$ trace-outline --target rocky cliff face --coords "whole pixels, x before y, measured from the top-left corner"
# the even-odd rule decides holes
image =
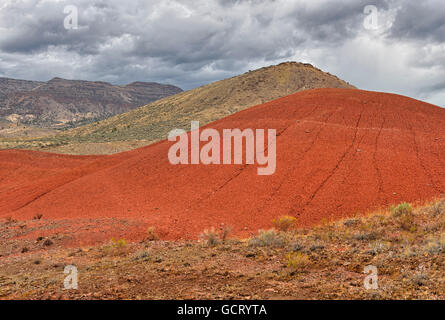
[[[96,120],[104,119],[110,116],[122,113],[174,94],[183,91],[178,87],[150,82],[137,82],[124,86],[118,86],[103,82],[97,82],[70,80],[55,78],[47,82],[39,82],[0,78],[0,117],[11,122],[26,124],[47,128],[56,128],[73,127]]]
[[[0,100],[2,103],[4,99],[6,99],[8,94],[19,91],[28,91],[42,84],[43,84],[43,82],[20,80],[19,80],[7,78],[1,78],[0,76]]]

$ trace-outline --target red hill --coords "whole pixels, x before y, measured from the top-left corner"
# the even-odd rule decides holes
[[[147,147],[110,156],[66,156],[26,151],[0,151],[0,216],[29,219],[40,212],[44,220],[63,219],[75,224],[82,220],[92,224],[96,219],[121,218],[131,222],[126,226],[116,226],[116,230],[99,232],[101,227],[98,223],[81,237],[105,238],[112,234],[122,234],[134,239],[142,237],[148,226],[153,226],[164,239],[196,238],[205,228],[231,225],[237,235],[244,236],[261,228],[270,228],[272,219],[281,215],[292,215],[297,217],[300,226],[309,226],[327,219],[353,215],[403,201],[425,201],[445,193],[445,109],[398,95],[347,89],[318,89],[302,92],[250,108],[205,126],[219,130],[236,128],[277,129],[277,166],[274,174],[267,176],[257,175],[257,165],[171,165],[167,157],[169,148],[173,143],[166,140]]]

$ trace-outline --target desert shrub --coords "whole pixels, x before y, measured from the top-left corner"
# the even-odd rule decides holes
[[[372,228],[380,227],[381,226],[385,226],[387,222],[386,220],[387,220],[385,216],[381,214],[377,214],[371,217]]]
[[[360,220],[355,218],[351,218],[353,219],[349,219],[345,221],[344,220],[344,225],[348,227],[351,227],[356,225],[360,223]]]
[[[41,213],[34,215],[33,220],[40,220],[43,216],[43,214],[39,214]]]
[[[338,238],[338,233],[334,232],[332,229],[326,228],[326,229],[316,235],[316,240],[320,240],[324,242],[329,242],[336,238]]]
[[[201,238],[205,241],[207,245],[212,246],[218,245],[220,242],[219,235],[215,230],[213,227],[211,229],[207,229],[201,234]]]
[[[388,250],[389,248],[389,244],[386,242],[379,241],[375,241],[370,244],[370,248],[369,253],[373,254],[371,255],[376,255]]]
[[[121,239],[117,240],[113,238],[112,237],[111,243],[113,248],[118,249],[125,248],[127,245],[127,241],[125,239]]]
[[[427,241],[425,247],[425,249],[428,253],[433,254],[438,254],[445,253],[445,234],[441,234],[441,236],[436,238],[430,237]]]
[[[391,208],[390,209],[393,217],[398,217],[402,215],[411,215],[413,212],[413,210],[410,204],[405,202],[395,206],[397,207],[391,206]]]
[[[220,232],[215,231],[215,229],[213,226],[211,229],[207,229],[202,233],[200,237],[205,241],[207,245],[212,246],[219,245],[222,241],[223,243],[227,240],[228,236],[232,230],[233,229],[229,226],[225,226],[221,228],[220,227]]]
[[[301,270],[307,268],[310,264],[310,260],[308,256],[300,252],[294,253],[296,252],[291,252],[287,254],[286,255],[286,263],[287,267],[292,269],[296,271]]]
[[[127,241],[124,239],[119,239],[111,238],[111,243],[102,247],[103,249],[103,254],[108,255],[123,255],[127,253],[128,251],[127,245]]]
[[[289,216],[282,216],[272,221],[274,226],[277,230],[285,232],[290,230],[291,229],[295,228],[297,223],[297,219],[295,217]]]
[[[154,227],[152,226],[150,226],[147,230],[147,235],[146,240],[150,241],[154,241],[159,240],[159,238],[156,232]]]
[[[367,241],[375,240],[378,238],[378,234],[375,232],[359,232],[361,233],[354,234],[352,237],[354,240]]]
[[[281,247],[283,246],[285,242],[283,238],[277,233],[275,229],[272,229],[268,230],[259,230],[258,235],[251,239],[250,238],[249,244],[250,246],[259,247]]]
[[[300,242],[293,241],[295,242],[293,242],[289,245],[289,249],[293,252],[301,251],[305,248],[304,247]]]
[[[431,206],[431,210],[433,215],[436,216],[443,214],[445,211],[445,200],[442,200],[435,203]]]
[[[415,232],[417,229],[417,227],[414,216],[413,214],[403,214],[397,218],[398,223],[402,229],[411,232]]]
[[[413,210],[410,204],[405,202],[398,205],[396,207],[392,206],[391,209],[391,214],[393,218],[397,223],[403,230],[411,232],[415,232],[417,229],[417,224],[416,226]]]
[[[416,247],[414,246],[409,246],[402,248],[400,255],[403,258],[409,258],[414,257],[418,255],[418,251]]]
[[[222,242],[225,242],[227,240],[228,236],[231,232],[232,231],[232,227],[228,226],[224,226],[221,231],[220,237]]]
[[[309,248],[310,251],[315,251],[322,250],[326,247],[324,245],[319,242],[315,242],[317,243],[313,243]]]

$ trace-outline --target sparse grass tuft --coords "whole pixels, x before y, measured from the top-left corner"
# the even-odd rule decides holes
[[[128,250],[127,241],[124,239],[119,239],[111,238],[111,243],[102,247],[104,255],[122,256],[127,254]]]
[[[154,241],[159,240],[159,238],[156,232],[154,227],[152,226],[150,226],[147,230],[147,235],[146,240],[150,241]]]
[[[224,242],[228,239],[228,235],[232,232],[232,227],[228,226],[224,226],[221,231],[221,235],[220,235],[222,243],[223,242]]]
[[[386,252],[390,247],[390,243],[383,241],[377,241],[379,240],[375,241],[370,244],[370,248],[369,253],[371,253],[373,255],[377,255],[381,253]]]
[[[445,235],[444,233],[437,237],[431,237],[427,240],[425,248],[426,251],[431,254],[441,254],[445,253]]]
[[[397,220],[400,226],[403,230],[411,232],[415,232],[417,231],[417,227],[414,216],[413,214],[405,214],[398,217]]]
[[[125,239],[121,239],[117,240],[113,238],[112,239],[112,244],[113,248],[119,249],[121,248],[125,248],[127,245],[127,241]]]
[[[303,270],[307,268],[311,263],[309,257],[306,255],[300,252],[294,253],[296,252],[291,252],[287,254],[286,255],[286,263],[287,267],[292,269],[295,271]]]
[[[214,226],[213,228],[204,230],[200,237],[205,241],[208,246],[215,246],[221,243],[223,243],[227,240],[229,235],[232,230],[232,227],[228,226],[224,226],[220,228],[220,232],[219,233],[215,230]]]
[[[410,204],[405,202],[395,206],[397,207],[391,206],[391,208],[390,209],[393,217],[398,217],[402,215],[411,215],[413,212],[413,210]]]
[[[417,231],[417,226],[415,220],[413,209],[410,204],[405,202],[400,204],[395,207],[391,207],[391,213],[392,217],[404,231],[415,232]]]
[[[351,237],[355,240],[366,241],[370,241],[375,240],[378,238],[378,234],[375,232],[362,232],[355,234]]]
[[[289,245],[289,249],[293,252],[302,251],[304,249],[304,245],[299,242],[295,241],[293,242]]]
[[[201,238],[205,241],[208,246],[215,246],[219,244],[220,242],[219,236],[214,227],[210,228],[212,229],[207,229],[201,234]]]
[[[431,209],[432,213],[434,216],[438,216],[444,213],[445,211],[445,200],[441,200],[443,201],[438,201],[435,203],[431,205]]]
[[[273,220],[273,225],[277,230],[281,231],[286,232],[290,230],[295,228],[297,223],[297,218],[290,216],[282,216],[278,218]]]
[[[344,220],[344,225],[348,227],[356,226],[356,225],[360,223],[360,220],[355,218],[350,218],[352,219],[349,219],[345,221]]]
[[[272,229],[268,230],[259,230],[258,235],[253,238],[250,239],[249,244],[250,246],[257,247],[283,247],[285,243],[284,239],[281,235],[277,233],[275,229]]]

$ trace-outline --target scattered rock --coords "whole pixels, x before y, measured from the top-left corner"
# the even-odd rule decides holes
[[[274,289],[272,288],[268,288],[263,291],[265,292],[269,292],[274,293],[278,292]]]
[[[49,239],[46,239],[43,243],[44,246],[51,246],[53,243],[54,242]]]
[[[313,244],[315,245],[311,245],[309,248],[310,251],[314,251],[321,250],[325,248],[325,246],[320,244]]]

